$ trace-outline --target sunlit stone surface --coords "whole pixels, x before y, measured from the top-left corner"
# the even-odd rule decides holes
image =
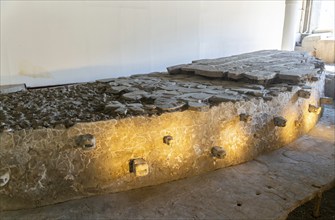
[[[155,73],[124,78],[100,80],[99,82],[38,89],[29,89],[23,92],[0,94],[0,169],[4,174],[8,173],[8,183],[0,185],[0,210],[7,210],[34,207],[102,193],[121,191],[170,181],[249,161],[261,154],[278,148],[294,140],[311,129],[318,120],[319,115],[309,112],[309,105],[320,106],[320,99],[323,95],[324,76],[322,64],[313,58],[299,53],[276,51],[254,53],[212,60],[196,61],[197,65],[220,65],[220,71],[202,66],[197,75],[188,67],[185,75],[185,69],[178,67],[169,68],[170,73]],[[221,159],[213,158],[211,150],[214,145],[224,148],[225,156]],[[134,159],[141,159],[143,163],[138,163],[139,172],[130,172],[130,162]],[[283,117],[286,121],[285,127],[274,126],[274,117]],[[297,92],[303,89],[310,93],[310,97],[300,98]],[[237,71],[231,71],[231,65],[235,62]],[[320,81],[311,80],[311,76],[318,76]],[[249,75],[245,75],[244,68],[251,71]],[[168,136],[173,137],[169,142],[163,138]],[[215,72],[206,76],[208,70]],[[248,117],[241,120],[242,113]],[[296,68],[297,73],[291,72]],[[222,69],[223,77],[219,74]]]

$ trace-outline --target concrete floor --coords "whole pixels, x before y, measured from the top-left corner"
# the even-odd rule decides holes
[[[186,179],[155,186],[118,193],[92,197],[29,210],[9,211],[0,213],[0,219],[116,219],[146,218],[157,219],[173,219],[178,218],[199,219],[285,219],[292,210],[314,197],[317,192],[326,190],[334,186],[335,168],[334,137],[335,111],[333,106],[327,106],[324,110],[323,116],[317,125],[309,134],[302,137],[289,145],[278,150],[259,157],[252,161],[242,164]]]

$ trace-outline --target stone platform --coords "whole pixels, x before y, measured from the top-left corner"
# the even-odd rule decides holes
[[[228,80],[236,80],[249,82],[251,81],[256,82],[259,84],[265,84],[277,82],[291,82],[295,83],[307,80],[308,79],[312,79],[320,69],[318,68],[324,68],[323,62],[310,56],[306,53],[291,51],[293,52],[274,50],[265,50],[263,51],[258,51],[234,56],[215,59],[207,59],[192,61],[192,63],[173,66],[167,68],[170,74],[191,74],[214,78],[222,78]]]
[[[322,97],[324,89],[323,63],[302,53],[275,51],[263,51],[254,53],[219,59],[229,63],[229,59],[238,59],[238,65],[249,66],[254,55],[267,53],[262,58],[264,65],[259,63],[251,68],[254,75],[273,75],[272,71],[264,69],[266,62],[274,63],[276,58],[281,68],[297,69],[294,80],[277,76],[281,72],[272,65],[277,75],[269,80],[247,80],[243,78],[211,77],[200,76],[196,70],[181,71],[166,73],[156,73],[132,76],[127,78],[107,79],[89,83],[46,88],[30,89],[21,92],[0,94],[0,210],[10,210],[35,207],[98,194],[123,191],[166,182],[192,176],[249,161],[264,153],[277,149],[291,142],[310,130],[317,123],[321,109],[321,104],[330,101]]]
[[[249,162],[239,165],[222,169],[209,173],[165,184],[118,193],[82,199],[44,207],[25,210],[1,212],[0,216],[1,220],[18,219],[199,219],[285,219],[292,210],[311,199],[321,192],[335,186],[335,157],[334,152],[335,136],[335,112],[333,106],[327,106],[319,123],[306,135],[286,146],[273,152],[262,155]]]

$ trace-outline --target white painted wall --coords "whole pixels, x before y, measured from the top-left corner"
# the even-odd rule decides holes
[[[189,62],[195,59],[219,57],[263,49],[280,49],[281,45],[285,5],[284,0],[268,1],[258,1],[123,1],[1,1],[1,84],[25,83],[29,86],[35,86],[90,81],[97,79],[124,76],[155,71],[164,71],[167,66]]]

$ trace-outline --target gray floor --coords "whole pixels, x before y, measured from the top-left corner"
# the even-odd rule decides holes
[[[307,201],[313,198],[318,191],[327,189],[334,185],[335,170],[334,137],[334,108],[329,106],[325,110],[323,116],[318,124],[309,134],[302,137],[289,145],[278,150],[261,156],[254,160],[240,165],[219,170],[203,175],[155,186],[124,192],[76,200],[54,205],[29,210],[11,211],[0,213],[0,219],[124,219],[144,218],[157,219],[173,219],[178,218],[199,219],[285,219],[290,211]]]

